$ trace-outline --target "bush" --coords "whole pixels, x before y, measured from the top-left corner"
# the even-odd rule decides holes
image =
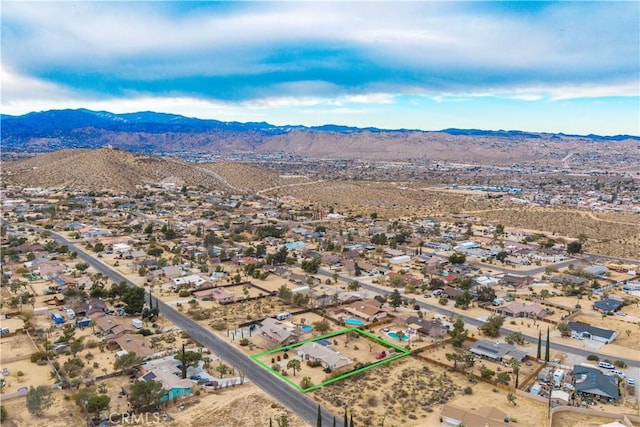
[[[283,359],[285,359],[285,360],[289,358],[288,354],[286,351],[283,355]]]
[[[473,394],[473,392],[472,387],[468,386],[466,387],[465,387],[463,391],[465,393],[463,394],[469,395]]]
[[[594,354],[591,354],[587,356],[587,360],[592,361],[599,361],[599,357],[598,356]]]
[[[33,363],[37,363],[41,361],[46,361],[47,357],[47,355],[45,351],[38,351],[33,353],[32,353],[30,357],[30,361]]]
[[[148,336],[153,334],[154,333],[150,330],[146,328],[141,328],[137,333],[142,335],[144,336]]]
[[[278,362],[282,360],[280,354],[279,356],[278,354],[277,359]]]
[[[190,297],[191,295],[190,291],[186,290],[181,290],[178,295],[180,296],[178,297],[185,298]]]
[[[618,368],[626,368],[627,366],[625,362],[621,360],[616,360],[614,363],[614,365]]]
[[[213,322],[211,323],[211,327],[215,330],[220,331],[224,330],[227,328],[227,324],[226,323],[221,321],[216,321],[218,322]]]
[[[239,342],[240,346],[248,346],[249,344],[249,340],[246,338],[242,338]]]

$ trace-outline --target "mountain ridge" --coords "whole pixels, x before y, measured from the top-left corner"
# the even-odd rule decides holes
[[[591,135],[585,136],[514,130],[445,129],[441,131],[432,131],[409,129],[381,129],[374,127],[360,128],[333,124],[311,127],[296,125],[277,126],[264,122],[224,122],[212,119],[200,119],[173,114],[148,111],[121,114],[80,109],[76,110],[52,110],[18,116],[1,115],[3,153],[28,154],[46,153],[62,149],[79,148],[94,149],[107,146],[135,153],[154,154],[182,153],[187,155],[212,154],[219,156],[242,154],[262,156],[277,153],[319,159],[354,159],[368,161],[411,160],[496,165],[529,164],[564,166],[560,160],[569,154],[576,159],[581,158],[580,164],[591,158],[601,161],[613,160],[617,165],[626,166],[628,161],[637,157],[633,152],[640,151],[640,137],[626,135],[606,136]],[[617,152],[620,157],[616,158],[610,152]]]

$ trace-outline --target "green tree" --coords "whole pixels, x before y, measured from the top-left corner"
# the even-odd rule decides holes
[[[465,254],[456,252],[448,257],[448,260],[450,264],[458,265],[460,264],[464,264],[466,260],[466,256]]]
[[[390,296],[389,301],[390,305],[395,309],[392,311],[397,311],[397,307],[399,307],[402,303],[402,299],[401,295],[398,290],[399,289],[394,289]]]
[[[574,241],[569,243],[566,245],[566,250],[568,254],[577,254],[582,252],[582,242],[578,241]]]
[[[287,364],[287,368],[293,370],[293,374],[294,376],[296,375],[296,371],[300,371],[301,367],[300,360],[296,359],[290,359]]]
[[[145,381],[143,380],[134,382],[131,388],[129,400],[133,410],[138,411],[150,406],[155,406],[159,404],[161,399],[165,393],[161,382],[153,380]]]
[[[500,383],[505,384],[509,384],[509,383],[511,380],[511,378],[508,372],[501,372],[497,374],[497,379]]]
[[[125,304],[125,312],[128,314],[132,314],[141,313],[146,302],[145,297],[145,292],[143,288],[137,287],[127,287],[123,294],[120,297],[121,301]]]
[[[220,378],[223,378],[224,375],[229,372],[230,367],[223,363],[221,363],[216,367],[216,371],[220,374]]]
[[[182,368],[182,372],[183,378],[186,378],[186,372],[188,367],[197,366],[199,362],[202,358],[202,353],[195,351],[185,351],[184,347],[183,345],[182,351],[178,352],[174,357],[176,360],[180,361]]]
[[[550,361],[550,331],[548,326],[547,331],[547,335],[545,351],[545,361],[548,362]]]
[[[484,324],[479,327],[483,334],[490,337],[495,337],[499,336],[500,332],[500,328],[501,328],[505,320],[504,316],[490,316]]]
[[[330,326],[329,322],[325,319],[323,319],[323,320],[315,322],[312,323],[312,325],[317,332],[321,335],[325,334],[326,333],[330,330]]]
[[[564,322],[559,322],[557,326],[558,329],[563,336],[568,334],[571,332],[571,328],[569,327],[568,323],[563,321]]]
[[[496,297],[496,294],[494,289],[488,286],[480,286],[476,288],[477,298],[478,302],[489,302],[493,301]]]
[[[28,412],[32,415],[38,417],[43,417],[46,410],[50,408],[53,403],[53,399],[50,388],[47,386],[42,385],[35,387],[31,386],[26,396],[26,404]]]
[[[317,273],[321,263],[321,261],[320,257],[315,257],[310,260],[303,260],[301,264],[301,268],[307,273],[311,274],[315,274]]]
[[[108,409],[110,404],[110,396],[103,394],[99,394],[101,395],[96,395],[90,398],[87,402],[87,411],[91,413],[98,414],[102,411]]]
[[[361,286],[359,282],[357,280],[353,280],[349,282],[348,286],[348,290],[353,291],[357,291],[360,287]]]
[[[129,372],[130,372],[136,367],[143,363],[143,358],[139,356],[134,352],[130,352],[116,358],[114,362],[114,370],[117,371],[123,370]]]
[[[75,264],[74,268],[79,271],[83,272],[87,270],[89,268],[89,264],[85,262],[81,262],[76,264]]]
[[[461,348],[468,335],[468,331],[465,327],[464,321],[460,317],[454,322],[453,327],[450,331],[451,343],[453,347],[457,348]]]
[[[541,360],[541,331],[539,331],[539,334],[537,346],[537,359],[540,360]]]
[[[482,377],[482,378],[489,379],[493,376],[495,375],[495,371],[492,370],[487,368],[482,368],[480,372]]]

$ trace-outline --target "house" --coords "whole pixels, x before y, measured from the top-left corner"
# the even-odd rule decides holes
[[[409,329],[414,332],[431,337],[440,339],[446,336],[448,329],[444,326],[440,320],[426,320],[416,316],[411,316],[406,319],[406,323]]]
[[[465,292],[463,290],[448,286],[446,286],[446,287],[442,289],[442,294],[447,296],[447,298],[452,299],[454,299],[459,296],[464,296]]]
[[[145,337],[139,334],[131,334],[129,333],[115,338],[111,341],[116,343],[120,348],[128,353],[134,353],[139,356],[146,358],[152,356],[155,352],[147,341]]]
[[[74,298],[70,301],[68,305],[72,308],[78,317],[87,316],[94,313],[104,313],[108,308],[106,303],[101,299],[93,297],[90,297],[86,299]]]
[[[173,283],[172,288],[177,289],[186,286],[186,287],[195,286],[199,286],[203,284],[206,280],[197,274],[193,274],[188,276],[178,277],[171,279]]]
[[[605,275],[608,271],[608,270],[607,266],[603,265],[594,265],[584,269],[584,272],[595,276],[599,276],[600,277]]]
[[[510,274],[506,274],[501,278],[501,282],[506,285],[511,286],[515,288],[520,288],[528,286],[532,284],[534,279],[530,276],[516,275]]]
[[[293,343],[298,341],[298,334],[294,325],[289,322],[282,322],[270,317],[263,320],[260,327],[257,332],[259,336],[263,338],[269,346],[276,344],[274,347]]]
[[[507,414],[494,407],[481,407],[477,409],[468,409],[462,408],[449,404],[445,404],[442,409],[441,413],[442,425],[473,427],[503,427],[507,425],[508,419]]]
[[[572,336],[576,336],[580,338],[588,338],[591,340],[602,342],[606,344],[611,343],[617,336],[617,332],[613,330],[606,329],[597,327],[583,323],[569,321],[568,324],[572,334]]]
[[[574,365],[573,376],[574,380],[573,385],[577,394],[589,397],[595,397],[598,399],[604,399],[610,401],[614,401],[619,399],[618,377],[614,375],[605,375],[598,369],[580,365]]]
[[[387,311],[381,308],[381,303],[376,300],[362,300],[353,302],[343,308],[343,310],[367,322],[373,322],[385,317],[388,315]]]
[[[527,353],[518,349],[512,345],[505,343],[497,342],[493,342],[485,340],[477,340],[469,350],[471,352],[479,356],[497,361],[502,361],[507,362],[514,359],[521,361],[526,357]]]
[[[108,339],[112,339],[127,334],[133,333],[134,329],[129,320],[122,317],[105,315],[95,313],[89,317],[94,321],[98,335],[106,337]]]
[[[53,262],[44,262],[39,264],[37,269],[34,272],[40,275],[41,278],[48,281],[52,280],[67,270],[66,266],[55,261]]]
[[[188,379],[183,379],[174,373],[179,370],[170,362],[165,363],[156,365],[142,375],[138,380],[151,381],[151,380],[160,382],[165,393],[160,400],[163,401],[169,401],[182,396],[190,395],[193,391],[193,382]]]
[[[623,306],[622,301],[610,298],[605,298],[598,301],[593,304],[593,309],[599,311],[603,314],[613,313],[619,310]]]
[[[324,368],[328,368],[334,370],[342,368],[351,365],[352,361],[345,356],[327,347],[315,342],[307,342],[296,349],[297,354],[306,360],[317,361],[321,363]]]
[[[546,309],[537,303],[529,304],[514,301],[499,308],[498,311],[501,314],[505,316],[516,317],[539,318],[546,317],[547,313]]]

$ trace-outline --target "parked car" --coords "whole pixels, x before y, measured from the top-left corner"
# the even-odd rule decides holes
[[[381,352],[376,355],[376,359],[378,360],[382,359],[386,357],[386,353],[387,352],[383,351]]]
[[[613,375],[618,375],[625,379],[626,375],[624,372],[623,372],[619,370],[613,369],[611,369],[610,372]]]
[[[635,383],[634,379],[629,378],[628,380],[627,378],[627,384],[631,386],[634,386],[635,384]]]
[[[619,316],[626,316],[627,314],[621,311],[617,311],[615,314]]]

